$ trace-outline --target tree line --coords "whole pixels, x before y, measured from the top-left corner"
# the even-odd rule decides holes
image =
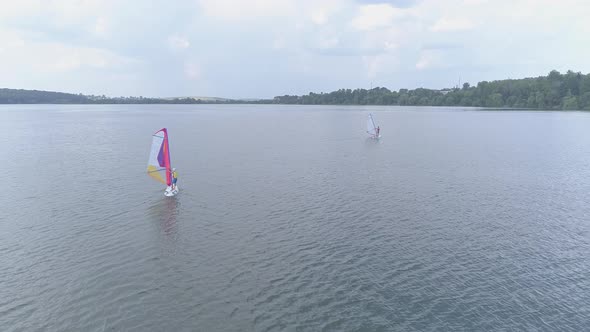
[[[553,69],[548,75],[534,78],[512,79],[479,82],[476,86],[472,86],[468,83],[464,83],[462,87],[439,90],[420,88],[411,90],[405,89],[394,91],[381,87],[370,89],[342,89],[328,93],[310,93],[306,95],[298,96],[285,95],[276,97],[271,101],[276,104],[349,105],[399,105],[422,106],[457,106],[526,108],[539,109],[590,109],[590,74],[583,75],[579,72],[568,71],[564,75]]]
[[[192,98],[175,98],[111,97],[32,90],[0,89],[0,104],[171,104],[290,104],[313,105],[397,105],[420,106],[465,106],[503,108],[501,107],[539,109],[590,110],[590,74],[583,75],[579,72],[567,71],[564,75],[553,69],[548,75],[533,78],[511,79],[479,82],[475,87],[466,82],[460,87],[438,90],[422,88],[392,91],[384,87],[378,87],[371,89],[342,89],[327,93],[310,93],[306,95],[290,95],[278,96],[271,99],[252,100],[248,101],[227,99],[219,100],[204,100]]]
[[[213,104],[234,103],[236,101],[228,100],[204,100],[186,97],[187,98],[172,98],[168,99],[162,98],[131,97],[112,97],[66,93],[35,90],[12,89],[2,88],[0,91],[0,104],[205,104]]]

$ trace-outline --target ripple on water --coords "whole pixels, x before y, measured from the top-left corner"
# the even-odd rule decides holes
[[[579,175],[590,172],[588,116],[548,112],[478,112],[423,109],[410,112],[403,108],[372,109],[392,134],[379,142],[366,142],[362,128],[366,110],[319,108],[306,112],[297,107],[259,106],[108,106],[77,106],[38,106],[44,110],[26,109],[6,112],[0,127],[7,134],[0,146],[11,157],[4,160],[6,187],[25,186],[28,190],[0,194],[0,203],[11,208],[0,211],[0,330],[162,331],[166,330],[241,331],[374,331],[585,330],[590,312],[587,276],[590,258],[588,189],[590,178]],[[173,162],[181,168],[182,193],[172,200],[162,197],[161,186],[143,174],[150,135],[162,125],[163,110],[173,139]],[[232,132],[232,138],[217,135],[223,131]],[[264,134],[250,129],[264,126]]]

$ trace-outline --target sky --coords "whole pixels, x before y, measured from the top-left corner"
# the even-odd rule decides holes
[[[580,0],[246,0],[0,0],[0,88],[32,89],[112,96],[141,96],[152,97],[205,96],[235,98],[270,98],[277,95],[328,92],[343,88],[368,88],[380,86],[394,90],[419,87],[439,89],[467,82],[474,84],[481,81],[546,75],[551,69],[590,73],[590,1]]]

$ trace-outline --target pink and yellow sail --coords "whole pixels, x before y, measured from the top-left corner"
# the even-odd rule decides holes
[[[147,172],[151,177],[160,182],[169,186],[171,185],[171,172],[170,155],[167,128],[162,128],[153,135],[149,159],[148,161]]]

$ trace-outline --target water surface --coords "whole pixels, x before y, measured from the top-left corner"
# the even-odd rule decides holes
[[[451,108],[167,105],[101,106],[63,105],[0,106],[0,149],[3,163],[0,222],[0,331],[304,331],[585,330],[590,316],[590,194],[590,113],[489,111]],[[173,164],[179,171],[180,196],[164,198],[162,186],[144,174],[152,133],[163,127],[169,129]],[[384,137],[378,141],[367,139],[364,133],[367,113],[372,111]]]

